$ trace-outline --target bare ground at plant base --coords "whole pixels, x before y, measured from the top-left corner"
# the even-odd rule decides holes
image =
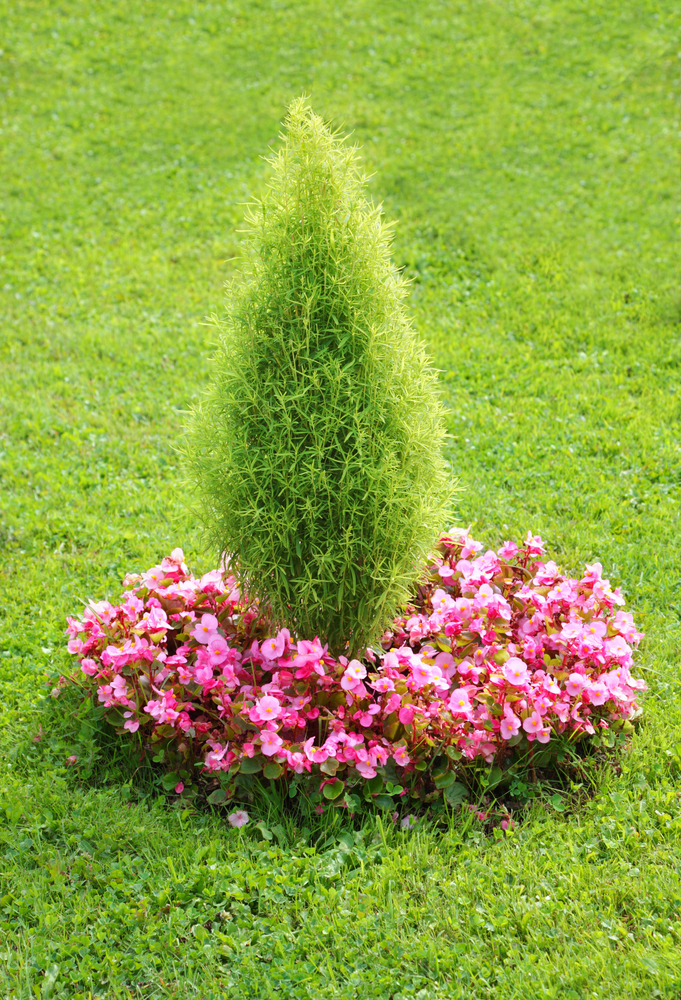
[[[681,15],[675,5],[537,2],[205,3],[65,3],[6,5],[0,15],[1,226],[0,441],[2,569],[0,824],[0,992],[6,997],[347,998],[553,998],[596,1000],[679,996],[681,694],[678,677],[681,462],[679,451],[679,136],[681,129]],[[536,530],[567,569],[599,559],[648,634],[639,661],[649,686],[644,723],[616,766],[596,772],[597,788],[578,788],[563,812],[540,795],[511,836],[460,824],[403,833],[371,817],[360,830],[322,817],[309,833],[282,826],[271,842],[226,828],[222,817],[170,809],[131,780],[131,762],[107,750],[92,729],[45,697],[66,665],[63,618],[84,599],[116,593],[124,571],[146,568],[179,543],[197,569],[212,564],[176,498],[182,412],[207,382],[212,344],[204,316],[219,310],[245,200],[263,184],[265,152],[288,102],[304,90],[317,110],[354,132],[389,218],[397,218],[396,259],[413,277],[412,311],[441,372],[451,435],[448,457],[465,488],[460,518],[491,544]]]

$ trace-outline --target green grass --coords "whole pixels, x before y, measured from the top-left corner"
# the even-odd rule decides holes
[[[10,997],[389,998],[617,1000],[680,995],[681,857],[680,452],[679,136],[681,132],[681,14],[674,3],[558,2],[258,2],[93,4],[64,0],[0,7],[1,334],[2,592],[0,758],[0,995]],[[595,795],[560,814],[536,801],[517,833],[498,839],[455,826],[404,835],[369,819],[357,839],[346,824],[308,836],[284,826],[272,843],[226,828],[221,818],[174,812],[150,795],[65,701],[48,695],[67,658],[61,650],[64,617],[84,598],[114,593],[124,571],[144,568],[179,543],[198,567],[211,565],[176,496],[182,413],[208,381],[211,345],[204,317],[219,308],[245,200],[263,188],[265,152],[288,102],[306,90],[317,110],[354,131],[389,218],[398,218],[396,256],[414,278],[411,311],[441,371],[451,437],[448,456],[465,487],[460,516],[490,543],[533,528],[569,568],[597,558],[626,593],[647,634],[640,662],[650,687],[644,723],[617,770],[604,773]]]

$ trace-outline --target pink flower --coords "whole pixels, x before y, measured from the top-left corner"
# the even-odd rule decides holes
[[[377,772],[375,767],[368,762],[356,761],[355,766],[357,770],[363,778],[370,779],[376,776]]]
[[[369,686],[373,687],[378,693],[386,693],[394,690],[394,683],[389,677],[381,676]]]
[[[511,712],[509,712],[501,719],[500,729],[501,735],[504,740],[509,740],[518,733],[521,725],[520,719]]]
[[[588,685],[588,696],[590,703],[596,706],[602,705],[610,698],[610,693],[606,684],[602,681],[596,681]]]
[[[308,760],[317,763],[323,763],[330,755],[328,750],[324,748],[316,748],[314,745],[314,737],[311,737],[304,743],[303,750]]]
[[[516,556],[519,550],[517,545],[511,541],[507,541],[496,551],[499,557],[505,560],[511,560]]]
[[[418,820],[413,814],[409,814],[400,821],[400,825],[402,829],[406,830],[410,830],[417,824]]]
[[[503,672],[505,679],[511,684],[515,686],[522,686],[528,682],[529,676],[526,664],[517,657],[511,656],[504,665]]]
[[[345,671],[345,676],[356,682],[365,678],[367,674],[366,668],[357,660],[353,659],[348,665]]]
[[[218,628],[218,621],[216,617],[211,614],[202,614],[200,623],[194,628],[190,634],[198,642],[204,644],[208,644],[213,637]]]
[[[448,704],[448,710],[454,714],[467,714],[471,712],[472,708],[467,689],[461,688],[455,690],[450,697]]]
[[[423,663],[420,657],[414,657],[411,664],[411,677],[417,689],[419,689],[433,683],[440,674],[439,668]]]
[[[622,636],[618,635],[613,638],[606,641],[605,646],[607,655],[614,659],[628,661],[631,657],[631,648],[627,643]]]
[[[135,718],[133,712],[125,712],[123,717],[127,720],[124,724],[124,729],[128,730],[130,733],[134,733],[138,730],[140,725],[139,721]]]
[[[443,565],[438,567],[438,573],[441,578],[445,583],[449,583],[455,575],[455,570],[449,566]]]
[[[565,686],[565,689],[570,696],[576,697],[580,695],[587,683],[586,679],[583,675],[576,672],[572,672]]]
[[[225,638],[214,633],[209,640],[207,645],[212,665],[221,665],[227,658],[230,652],[230,648]]]
[[[279,718],[281,714],[281,704],[278,699],[272,696],[265,696],[256,702],[256,708],[259,719],[265,722]]]
[[[533,735],[535,735],[543,730],[544,724],[542,719],[538,712],[533,711],[531,715],[522,721],[522,726],[526,733]]]
[[[265,729],[260,731],[260,736],[262,753],[267,756],[273,756],[283,744],[283,740],[274,732]]]
[[[414,708],[411,704],[407,704],[400,709],[398,716],[400,724],[407,725],[412,723],[414,718],[415,712]]]
[[[174,789],[174,790],[177,794],[181,794],[182,793],[184,789],[184,785],[182,781],[178,782]]]
[[[393,752],[393,758],[397,764],[404,767],[410,763],[410,759],[405,746],[397,746]]]
[[[273,661],[278,659],[283,656],[284,651],[286,647],[286,636],[282,629],[276,637],[267,639],[261,644],[260,651],[266,660]]]
[[[238,810],[228,816],[228,821],[234,828],[241,828],[249,822],[249,814],[243,810]]]
[[[98,672],[98,667],[96,661],[90,658],[84,658],[81,662],[81,668],[82,672],[89,676],[95,676]]]
[[[530,555],[542,555],[545,547],[543,542],[540,536],[533,536],[529,530],[524,544],[524,545]]]
[[[78,759],[77,755],[71,755],[66,758],[66,762],[68,766],[72,766],[76,764],[78,760]]]
[[[536,734],[538,742],[544,744],[548,743],[551,737],[551,733],[552,731],[550,725],[544,724],[541,730]]]

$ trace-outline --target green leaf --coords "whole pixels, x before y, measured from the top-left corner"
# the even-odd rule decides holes
[[[456,778],[454,771],[447,771],[439,774],[434,780],[436,788],[441,789],[446,789],[455,782]]]
[[[221,788],[217,788],[207,798],[208,802],[213,805],[217,805],[222,803],[226,800],[227,796],[225,790]]]
[[[259,832],[264,840],[268,841],[272,841],[273,837],[273,833],[267,828],[263,821],[259,821],[255,826],[255,827]]]
[[[337,779],[333,783],[324,785],[322,793],[326,799],[334,800],[340,796],[344,790],[344,783]]]
[[[162,777],[162,782],[163,788],[167,791],[174,789],[177,784],[182,780],[179,774],[174,772],[166,774]]]
[[[368,780],[366,784],[369,790],[372,795],[376,794],[383,790],[383,779],[381,775],[376,775],[376,776]]]
[[[261,770],[264,762],[262,756],[259,755],[252,758],[245,757],[241,759],[241,766],[240,771],[244,774],[255,774]]]
[[[501,767],[494,765],[486,775],[485,782],[487,788],[492,788],[494,787],[504,780],[504,773]]]
[[[458,782],[454,782],[453,784],[449,785],[445,791],[445,797],[447,801],[451,806],[455,806],[466,800],[467,796],[467,790],[465,786]]]
[[[373,800],[376,805],[380,808],[384,810],[394,809],[394,803],[391,797],[385,794],[381,794],[376,796]]]
[[[283,769],[281,765],[274,761],[270,761],[263,767],[263,774],[266,779],[277,779],[281,774]]]

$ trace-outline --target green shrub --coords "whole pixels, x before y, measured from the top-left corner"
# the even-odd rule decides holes
[[[328,639],[331,650],[358,649],[375,638],[408,596],[424,556],[448,514],[454,484],[440,453],[444,434],[436,377],[410,324],[403,303],[405,284],[390,260],[390,229],[382,222],[380,209],[368,205],[356,153],[299,99],[289,109],[281,151],[270,159],[275,175],[266,195],[250,215],[243,280],[232,287],[209,393],[193,415],[189,461],[199,500],[198,510],[213,545],[229,556],[249,591],[270,608],[274,622],[290,626],[300,637]]]

